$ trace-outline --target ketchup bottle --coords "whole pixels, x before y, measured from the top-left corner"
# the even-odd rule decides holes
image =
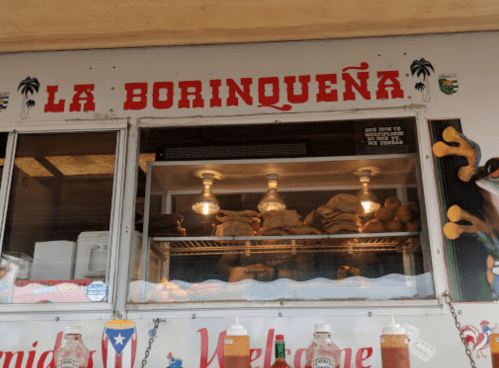
[[[250,368],[250,350],[249,337],[245,328],[239,324],[237,317],[235,323],[228,331],[224,339],[224,368]]]
[[[499,325],[497,322],[494,327],[492,329],[489,339],[491,353],[492,367],[495,368],[499,368]]]
[[[69,327],[66,327],[63,342],[57,350],[55,350],[54,355],[55,367],[60,368],[87,368],[89,359],[89,351],[85,346],[81,338],[81,326],[73,326]]]
[[[306,350],[306,363],[305,368],[335,368],[339,367],[339,359],[341,350],[334,344],[331,338],[330,325],[324,324],[314,324],[314,337],[311,345]]]
[[[393,315],[391,317],[391,323],[383,328],[383,333],[380,338],[381,346],[381,350],[382,368],[410,368],[409,351],[408,338],[403,328],[399,325],[395,323]]]

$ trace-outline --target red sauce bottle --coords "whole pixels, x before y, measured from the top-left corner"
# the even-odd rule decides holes
[[[275,344],[275,361],[271,368],[291,368],[286,362],[285,358],[286,352],[285,347],[284,336],[282,335],[276,335]]]
[[[381,346],[381,350],[382,368],[410,368],[408,337],[405,333],[404,329],[395,323],[393,315],[391,318],[391,324],[389,324],[383,328],[383,333],[380,338]]]
[[[239,324],[237,317],[236,322],[227,333],[224,339],[224,368],[250,368],[250,350],[249,337],[245,328]]]
[[[489,337],[489,341],[491,353],[492,361],[492,367],[495,368],[499,368],[499,325],[497,322],[494,327],[492,329],[491,333]]]

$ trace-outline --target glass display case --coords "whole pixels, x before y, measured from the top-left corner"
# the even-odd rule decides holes
[[[231,300],[296,300],[429,298],[434,296],[430,256],[414,120],[397,120],[331,122],[219,127],[143,129],[141,141],[141,157],[150,157],[139,185],[138,197],[144,196],[143,212],[137,224],[143,232],[142,244],[131,253],[141,252],[140,278],[131,280],[129,302],[179,302]],[[149,270],[153,266],[162,278],[151,279]],[[151,248],[159,257],[150,257]]]

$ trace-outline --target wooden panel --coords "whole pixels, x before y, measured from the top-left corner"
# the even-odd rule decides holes
[[[472,2],[465,0],[438,1],[430,0],[411,1],[407,0],[381,0],[374,2],[363,0],[350,1],[310,0],[267,1],[259,0],[200,0],[170,1],[150,0],[145,1],[125,0],[92,0],[77,2],[64,2],[55,0],[41,1],[30,0],[20,1],[3,0],[0,15],[1,32],[0,37],[0,52],[98,48],[250,42],[397,35],[494,30],[499,29],[499,2],[492,0],[477,0]]]

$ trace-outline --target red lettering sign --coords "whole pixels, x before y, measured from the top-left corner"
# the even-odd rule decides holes
[[[205,327],[197,331],[201,336],[201,345],[200,364],[200,368],[207,368],[211,363],[216,356],[218,359],[219,367],[222,368],[224,367],[224,339],[227,331],[224,331],[219,334],[217,346],[211,358],[208,361],[209,349],[208,331]]]
[[[350,348],[344,348],[346,349],[341,349],[340,356],[337,358],[341,359],[341,353],[344,353],[344,363],[343,368],[351,368],[352,353],[352,349]],[[340,361],[339,359],[338,361]]]
[[[210,107],[221,107],[222,105],[222,101],[220,97],[220,93],[219,89],[221,85],[221,81],[222,80],[219,79],[215,80],[210,80],[210,86],[212,89],[212,97],[210,100]]]
[[[264,368],[270,368],[271,366],[271,361],[272,353],[274,338],[274,329],[270,329],[268,332],[265,355],[264,362]]]
[[[305,349],[298,349],[295,354],[294,361],[294,368],[302,368],[301,363],[303,353],[307,350]]]
[[[337,74],[321,74],[316,76],[316,80],[319,85],[319,91],[317,94],[317,102],[333,102],[338,101],[338,97],[337,90],[331,89],[333,84],[334,86],[337,82]]]
[[[280,97],[279,78],[277,77],[266,77],[264,78],[259,78],[259,84],[258,89],[259,99],[260,105],[257,107],[271,107],[283,111],[287,111],[291,110],[292,106],[288,104],[284,104],[282,107],[277,106]],[[270,84],[272,93],[271,95],[267,95],[266,86]]]
[[[259,359],[262,354],[262,349],[260,348],[256,349],[250,349],[250,363],[258,359]],[[256,367],[251,367],[254,368],[261,368],[258,366]]]
[[[11,361],[14,356],[16,356],[16,359],[15,368],[21,368],[22,363],[24,354],[22,351],[17,351],[19,352],[5,352],[5,358],[3,367],[5,368],[9,368]]]
[[[371,366],[372,365],[366,366],[363,365],[363,362],[371,356],[373,352],[373,348],[371,347],[367,347],[369,348],[362,348],[357,351],[356,358],[356,367],[359,368],[370,368]]]
[[[127,92],[126,102],[125,100],[123,110],[141,110],[147,107],[147,83],[125,83],[125,89]]]
[[[157,82],[153,84],[153,107],[157,109],[170,109],[173,105],[173,99],[174,93],[173,89],[174,87],[172,82]],[[163,90],[166,90],[166,99],[161,99],[160,96]]]
[[[384,71],[376,73],[380,79],[378,83],[378,88],[376,92],[376,99],[388,99],[389,97],[388,93],[387,88],[391,88],[391,99],[399,98],[403,98],[404,94],[399,81],[398,82],[399,72],[397,71]],[[387,85],[387,81],[391,81],[391,83]]]
[[[238,106],[238,98],[236,97],[236,93],[242,98],[247,105],[253,105],[253,100],[250,94],[251,92],[250,87],[252,83],[252,78],[241,78],[241,84],[243,87],[243,89],[240,88],[233,79],[227,79],[226,82],[228,89],[229,95],[227,99],[227,106]]]
[[[360,85],[354,80],[350,74],[346,73],[342,73],[342,78],[345,83],[345,91],[343,94],[343,100],[346,101],[352,100],[355,101],[357,95],[353,92],[353,88],[358,91],[365,100],[371,100],[371,95],[367,88],[367,81],[369,77],[369,72],[357,72],[357,79],[360,81]]]
[[[192,103],[192,108],[204,107],[204,101],[201,95],[202,85],[202,81],[197,80],[197,81],[179,81],[179,87],[181,90],[181,97],[178,103],[178,108],[191,108],[190,103],[189,96],[194,96]]]
[[[94,95],[90,92],[94,90],[94,84],[86,84],[84,85],[75,85],[74,88],[75,94],[74,94],[72,102],[69,107],[69,111],[81,111],[81,105],[80,101],[85,101],[83,108],[84,111],[95,111]],[[84,97],[82,96],[84,93]]]
[[[310,85],[312,75],[304,75],[296,76],[290,75],[282,77],[273,76],[258,78],[258,91],[253,88],[253,78],[239,78],[215,79],[209,80],[209,87],[206,93],[211,93],[209,107],[222,107],[224,102],[227,107],[239,106],[241,100],[247,106],[254,106],[255,91],[258,95],[259,108],[268,107],[282,111],[290,111],[294,105],[309,102],[310,88],[316,88],[316,102],[338,102],[337,73],[315,75],[316,84]],[[154,82],[152,90],[152,108],[158,110],[171,109],[176,103],[179,109],[204,108],[205,102],[202,95],[203,89],[203,82],[198,80],[176,82],[168,81]],[[341,77],[344,84],[344,89],[340,95],[344,101],[356,101],[358,95],[367,101],[371,100],[371,92],[369,88],[369,64],[361,61],[360,66],[345,67],[342,71]],[[378,80],[376,94],[376,100],[404,98],[404,93],[400,84],[398,71],[382,71],[377,73]],[[123,110],[142,110],[148,107],[148,83],[142,82],[138,83],[125,83],[126,99],[123,105]],[[69,107],[69,112],[90,111],[95,111],[95,104],[93,92],[94,84],[74,85],[74,93],[72,101]],[[65,99],[56,100],[58,85],[47,86],[48,99],[44,107],[44,112],[65,112]],[[281,91],[285,86],[286,92],[283,97],[286,101],[282,104]]]
[[[55,94],[58,90],[58,86],[54,86],[47,86],[48,100],[44,108],[44,112],[64,112],[65,100],[59,100],[58,103],[55,103]]]
[[[26,368],[32,368],[33,366],[35,356],[36,352],[37,351],[33,350],[28,353],[28,358],[26,366]],[[35,349],[38,343],[37,341],[31,346]]]
[[[296,81],[296,76],[288,76],[284,77],[284,81],[286,84],[287,94],[287,98],[288,102],[295,104],[307,102],[309,97],[308,92],[309,88],[308,85],[311,79],[309,75],[305,75],[303,76],[299,76],[299,82],[301,85],[301,94],[297,95],[294,92],[294,85]]]

